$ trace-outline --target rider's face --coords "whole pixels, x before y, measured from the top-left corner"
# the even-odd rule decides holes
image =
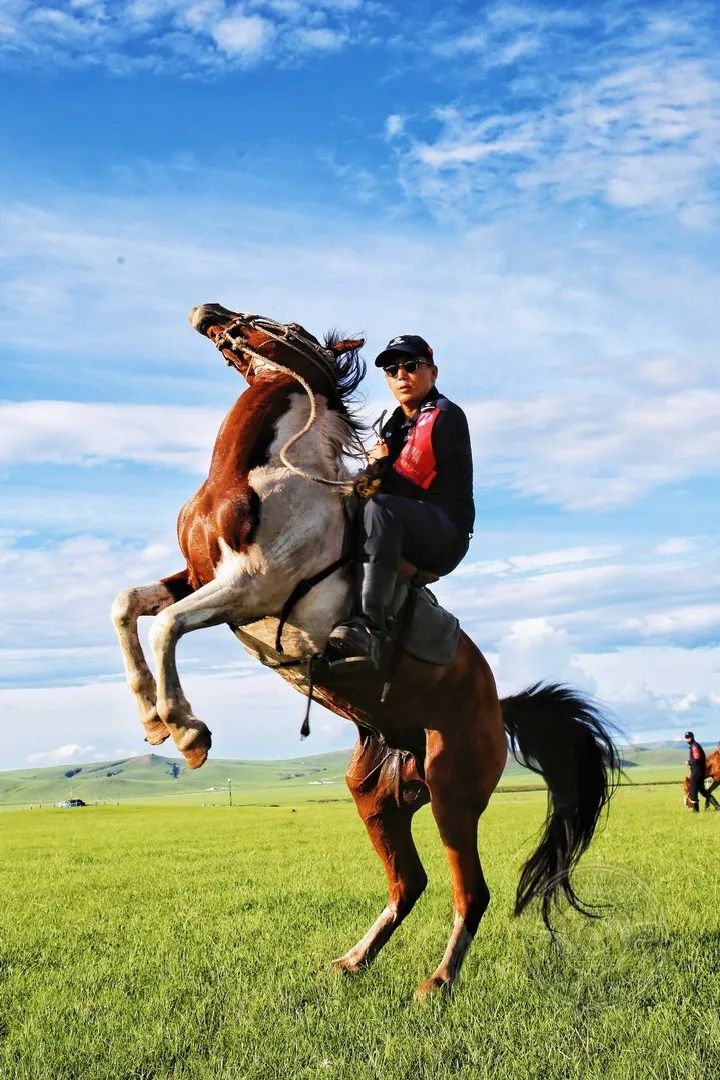
[[[434,385],[437,377],[438,371],[437,367],[426,362],[420,362],[406,354],[399,354],[398,359],[398,365],[407,362],[416,367],[415,371],[409,372],[405,367],[399,366],[397,373],[393,378],[386,370],[387,381],[393,395],[400,404],[405,414],[409,416],[414,413]]]

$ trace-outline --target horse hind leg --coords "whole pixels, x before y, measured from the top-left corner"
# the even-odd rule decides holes
[[[156,615],[165,608],[192,592],[186,570],[147,585],[133,587],[119,593],[113,603],[111,613],[122,653],[128,685],[136,700],[141,721],[145,730],[145,741],[154,746],[161,745],[171,734],[157,711],[155,679],[147,664],[139,638],[137,622],[140,616]]]
[[[427,885],[427,878],[412,837],[411,826],[413,813],[428,801],[426,790],[420,778],[409,784],[403,776],[404,763],[400,751],[390,750],[374,738],[358,746],[345,779],[386,873],[388,886],[388,901],[382,912],[364,936],[342,956],[333,961],[333,967],[342,973],[355,974],[369,965],[412,909]],[[359,779],[357,769],[363,758],[363,778]]]
[[[451,990],[490,900],[490,895],[482,870],[477,848],[477,830],[480,813],[446,805],[439,807],[436,800],[433,810],[449,862],[453,888],[453,928],[444,955],[433,975],[421,983],[416,993],[417,1000],[422,1000],[434,992]]]
[[[709,810],[711,807],[715,810],[720,810],[720,805],[712,792],[719,786],[717,782],[711,781],[710,786],[704,788],[705,806],[705,811]]]
[[[505,751],[504,738],[501,747],[489,740],[480,766],[471,748],[458,746],[456,753],[448,752],[447,745],[437,754],[433,753],[432,742],[435,735],[429,739],[429,753],[426,774],[431,800],[431,806],[445,850],[450,868],[453,892],[453,928],[444,954],[435,972],[418,987],[416,997],[421,1001],[434,992],[451,990],[489,902],[490,894],[483,873],[477,846],[478,821],[502,772]]]
[[[708,802],[707,806],[712,805],[715,811],[720,811],[720,804],[713,793],[720,785],[720,781],[716,780],[712,780],[711,784],[706,790],[708,798]]]

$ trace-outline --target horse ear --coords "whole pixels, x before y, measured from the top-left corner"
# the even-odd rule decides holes
[[[338,357],[349,351],[360,349],[365,343],[365,339],[344,339],[328,346],[335,356]]]

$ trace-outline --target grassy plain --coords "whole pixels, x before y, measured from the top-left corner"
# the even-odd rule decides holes
[[[227,801],[228,777],[232,784],[234,801],[248,805],[271,802],[287,803],[302,798],[325,800],[329,798],[347,798],[344,775],[352,751],[348,749],[282,761],[248,761],[211,758],[201,770],[189,770],[182,759],[152,753],[118,760],[0,772],[0,807],[53,805],[63,799],[78,797],[89,803],[128,800],[175,799],[198,803]],[[622,782],[628,784],[673,782],[680,785],[685,771],[686,748],[628,748],[621,751],[625,768]],[[542,786],[542,780],[517,764],[510,758],[499,786],[500,791]]]
[[[311,803],[302,792],[278,806],[204,806],[182,802],[89,807],[78,811],[16,810],[0,814],[0,1076],[5,1080],[281,1080],[313,1078],[549,1078],[646,1080],[714,1075],[720,1055],[720,910],[717,872],[720,814],[690,815],[682,809],[677,786],[634,787],[618,791],[607,827],[586,855],[577,878],[581,893],[613,905],[603,921],[562,918],[557,948],[552,948],[536,914],[514,921],[510,914],[518,873],[544,812],[542,792],[497,793],[481,824],[481,852],[493,900],[451,1000],[417,1006],[412,997],[416,984],[435,967],[451,929],[448,875],[430,811],[417,814],[415,831],[432,882],[425,896],[369,972],[351,981],[331,974],[327,964],[362,934],[385,902],[381,869],[349,802]]]

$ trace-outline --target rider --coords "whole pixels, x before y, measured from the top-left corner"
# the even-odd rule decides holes
[[[401,559],[440,577],[450,573],[466,554],[474,522],[471,445],[466,417],[461,408],[439,393],[435,386],[438,373],[431,346],[419,335],[396,335],[375,360],[375,366],[383,368],[391,391],[399,405],[381,429],[380,440],[370,453],[371,464],[357,489],[362,493],[377,487],[361,506],[357,527],[355,615],[334,628],[329,639],[330,649],[340,657],[366,659],[377,669],[380,643],[384,637]]]
[[[690,770],[690,782],[689,799],[693,812],[699,812],[699,797],[700,793],[705,799],[707,804],[712,796],[705,790],[706,760],[706,755],[701,745],[695,741],[694,733],[688,730],[684,736],[689,748],[689,757],[687,763]]]

